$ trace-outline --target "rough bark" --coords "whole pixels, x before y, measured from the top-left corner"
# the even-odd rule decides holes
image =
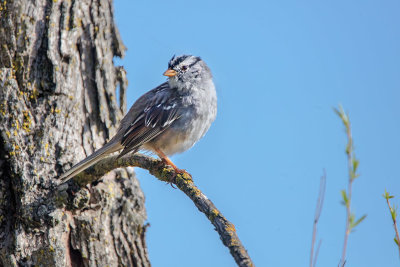
[[[0,246],[0,266],[150,266],[144,240],[146,214],[144,207],[144,196],[131,169],[120,169],[105,176],[101,182],[75,192],[65,191],[69,204],[64,205],[55,189],[58,183],[57,178],[62,172],[98,148],[113,135],[125,109],[125,91],[127,82],[123,68],[114,66],[113,57],[123,57],[124,48],[113,20],[112,0],[37,0],[2,0],[0,4]],[[117,104],[117,89],[121,98]]]

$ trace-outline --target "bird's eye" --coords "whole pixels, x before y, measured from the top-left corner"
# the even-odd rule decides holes
[[[185,65],[184,64],[181,68],[181,70],[186,71],[187,70],[187,66]]]

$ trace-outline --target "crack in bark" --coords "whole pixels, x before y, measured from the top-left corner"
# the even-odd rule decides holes
[[[74,249],[71,242],[71,232],[69,232],[68,235],[68,244],[69,248],[68,248],[70,264],[71,264],[71,267],[80,267],[84,266],[84,261],[82,255],[78,249]]]
[[[8,255],[4,252],[8,250],[9,246],[12,246],[14,240],[11,234],[14,231],[15,221],[17,218],[14,216],[16,207],[16,197],[12,183],[12,179],[8,179],[12,173],[5,157],[6,155],[6,151],[3,144],[5,143],[2,137],[0,135],[0,182],[1,186],[0,189],[1,203],[4,204],[0,208],[0,248],[0,252],[1,250],[0,256],[3,262],[9,262]]]

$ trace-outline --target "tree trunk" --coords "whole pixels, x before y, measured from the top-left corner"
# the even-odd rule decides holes
[[[113,18],[112,0],[1,0],[0,5],[0,231],[0,266],[150,266],[144,238],[146,215],[144,205],[144,196],[131,169],[120,169],[107,175],[97,185],[91,185],[76,192],[67,191],[57,192],[58,175],[100,147],[114,134],[119,121],[126,110],[125,101],[126,80],[124,68],[113,66],[113,56],[123,57],[124,48]],[[119,89],[119,105],[116,97]]]

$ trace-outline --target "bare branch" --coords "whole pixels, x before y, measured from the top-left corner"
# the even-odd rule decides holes
[[[315,267],[318,254],[321,243],[320,239],[315,255],[314,256],[314,251],[315,241],[317,233],[317,227],[318,223],[322,210],[324,200],[326,185],[326,174],[325,169],[322,177],[321,175],[319,192],[317,202],[314,219],[313,227],[312,240],[310,258],[310,267]]]
[[[100,179],[106,173],[117,168],[130,167],[139,167],[148,170],[154,176],[160,180],[166,182],[172,181],[170,179],[175,177],[174,184],[190,198],[201,212],[205,214],[209,221],[213,224],[223,243],[230,251],[238,266],[243,267],[255,266],[241,242],[236,232],[235,226],[225,218],[219,210],[215,206],[195,185],[190,175],[186,173],[182,174],[176,174],[171,166],[166,165],[160,160],[155,159],[151,157],[136,153],[132,155],[128,155],[118,159],[116,155],[106,158],[74,177],[75,182],[82,186]]]
[[[319,252],[322,242],[322,240],[319,240],[319,241],[316,252],[315,253],[314,262],[313,260],[314,267],[316,266],[317,259],[319,254]]]

